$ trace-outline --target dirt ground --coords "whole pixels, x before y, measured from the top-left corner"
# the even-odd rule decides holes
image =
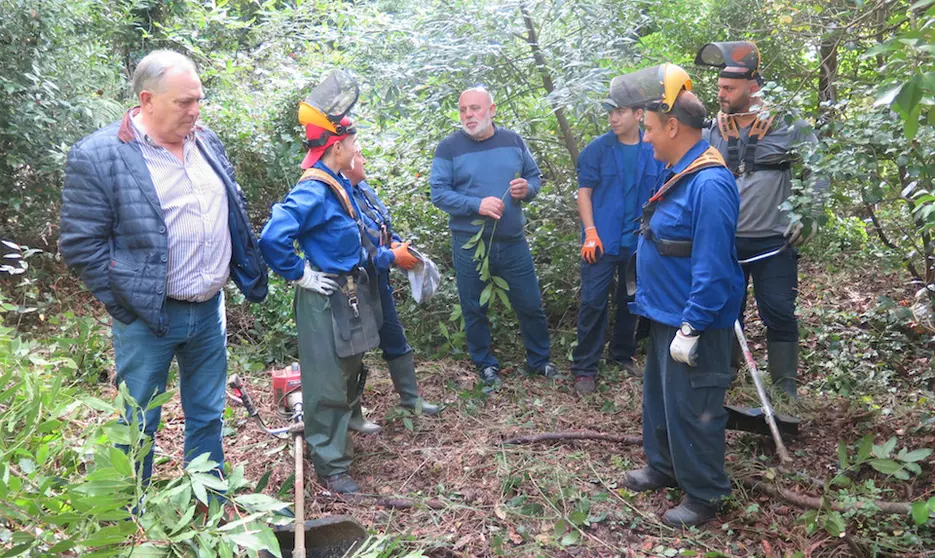
[[[350,472],[370,498],[348,502],[327,493],[316,483],[310,462],[306,461],[307,518],[340,513],[354,516],[372,532],[395,535],[431,556],[784,556],[798,552],[807,557],[860,556],[869,542],[850,528],[862,517],[845,515],[851,523],[842,537],[831,537],[821,528],[810,534],[798,519],[806,510],[748,487],[764,481],[816,497],[837,468],[837,441],[855,444],[866,432],[874,432],[878,443],[898,434],[901,447],[935,447],[932,429],[917,429],[918,414],[893,405],[888,413],[860,398],[832,396],[801,388],[801,436],[786,441],[795,461],[791,471],[781,471],[770,438],[746,433],[728,432],[727,468],[735,486],[732,501],[717,520],[699,529],[678,532],[661,524],[660,515],[681,499],[677,488],[636,496],[619,485],[624,471],[644,465],[642,447],[605,441],[564,441],[506,446],[503,441],[514,436],[567,431],[640,436],[641,382],[611,369],[603,372],[598,393],[583,401],[574,395],[570,377],[554,381],[525,377],[519,370],[504,369],[504,387],[487,397],[474,387],[476,378],[468,362],[450,360],[417,362],[421,390],[426,399],[448,406],[438,417],[405,417],[395,410],[397,399],[383,361],[369,357],[371,373],[363,401],[369,418],[383,425],[383,431],[373,436],[354,435],[356,458]],[[244,463],[248,479],[259,479],[269,472],[268,492],[291,502],[292,445],[261,433],[252,423],[240,424],[228,419],[227,455],[232,464]],[[810,308],[837,304],[858,314],[876,302],[876,295],[885,291],[900,300],[908,289],[884,274],[857,286],[823,270],[804,268],[800,308],[804,321],[818,317]],[[874,471],[862,472],[859,479],[877,482],[887,500],[911,500],[935,495],[932,457],[922,463],[923,474],[911,481],[894,483]],[[175,402],[166,407],[159,446],[171,455],[181,455],[182,411]],[[274,415],[269,381],[265,375],[248,378],[250,393],[271,425],[282,425]],[[732,403],[754,405],[750,379],[740,378],[727,398]],[[753,320],[749,327],[752,346],[762,364],[765,350],[761,327]],[[901,523],[879,515],[882,530],[900,528]],[[245,411],[237,407],[231,416],[242,417]],[[802,344],[815,350],[815,342],[805,339]],[[930,402],[923,404],[925,412],[934,412]]]

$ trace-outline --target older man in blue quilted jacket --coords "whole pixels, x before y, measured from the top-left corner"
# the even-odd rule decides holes
[[[79,141],[68,154],[61,218],[60,250],[67,263],[78,271],[86,286],[112,315],[117,382],[123,382],[144,410],[152,398],[166,390],[170,362],[177,358],[182,406],[185,417],[185,462],[205,453],[221,468],[224,458],[221,438],[227,368],[225,310],[223,288],[230,277],[250,301],[261,301],[267,294],[267,271],[245,211],[245,201],[221,142],[213,132],[196,124],[204,93],[193,61],[173,51],[154,51],[141,60],[133,74],[133,88],[140,102],[120,120]],[[160,420],[160,406],[143,413],[142,428],[147,435],[154,436]],[[152,472],[152,450],[143,458],[141,474],[147,481]]]

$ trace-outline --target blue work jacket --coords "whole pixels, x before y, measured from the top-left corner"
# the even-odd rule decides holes
[[[744,290],[744,277],[736,256],[735,234],[739,208],[739,196],[733,175],[724,166],[700,170],[684,178],[659,201],[650,223],[654,237],[666,240],[689,240],[693,242],[691,257],[662,256],[653,242],[640,235],[637,252],[637,290],[633,309],[637,314],[672,327],[678,327],[685,321],[698,331],[713,328],[729,328],[738,317]],[[708,141],[701,140],[687,152],[659,183],[683,170],[709,147]]]
[[[590,188],[594,223],[606,254],[618,255],[622,247],[632,253],[637,244],[638,219],[643,205],[648,199],[664,167],[663,163],[654,158],[651,144],[642,142],[643,134],[641,129],[639,143],[639,152],[637,168],[621,169],[614,151],[619,140],[612,131],[603,134],[588,144],[579,157],[577,167],[579,188]],[[634,188],[626,189],[626,176],[635,172]]]
[[[367,260],[363,249],[357,222],[349,216],[329,186],[313,178],[299,181],[283,201],[273,206],[270,218],[263,229],[259,243],[263,255],[272,270],[287,280],[299,280],[303,276],[305,259],[315,268],[328,273],[346,273]],[[313,167],[323,170],[335,178],[343,186],[356,210],[359,214],[350,183],[342,174],[333,172],[319,160]],[[297,254],[294,245],[297,240],[306,259]]]

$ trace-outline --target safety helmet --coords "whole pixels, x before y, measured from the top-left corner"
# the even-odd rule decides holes
[[[304,144],[309,151],[302,163],[302,168],[308,169],[316,163],[327,148],[348,136],[356,133],[353,123],[347,115],[356,103],[359,96],[359,89],[356,81],[343,70],[334,70],[299,103],[298,114],[299,123],[305,127],[306,137]]]
[[[694,62],[696,65],[720,68],[720,77],[735,79],[742,79],[755,80],[762,85],[763,79],[759,71],[761,58],[758,47],[755,42],[747,40],[742,41],[714,42],[706,44],[699,49]],[[725,69],[729,67],[734,68],[744,68],[742,72]]]
[[[675,101],[679,93],[683,90],[692,91],[692,82],[687,72],[678,65],[667,63],[612,78],[610,86],[610,98],[604,103],[615,108],[643,108],[668,112],[675,106]]]

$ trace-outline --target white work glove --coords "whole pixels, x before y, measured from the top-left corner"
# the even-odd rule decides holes
[[[673,360],[686,364],[693,367],[697,365],[698,342],[701,335],[688,336],[684,334],[679,330],[674,337],[670,345],[670,354]]]
[[[322,294],[329,297],[334,291],[339,289],[339,286],[334,279],[338,275],[313,270],[307,260],[306,262],[303,276],[300,280],[296,281],[296,286]]]
[[[795,247],[801,246],[813,238],[817,231],[817,225],[811,221],[806,222],[801,220],[789,223],[783,235],[787,239],[790,246]]]

